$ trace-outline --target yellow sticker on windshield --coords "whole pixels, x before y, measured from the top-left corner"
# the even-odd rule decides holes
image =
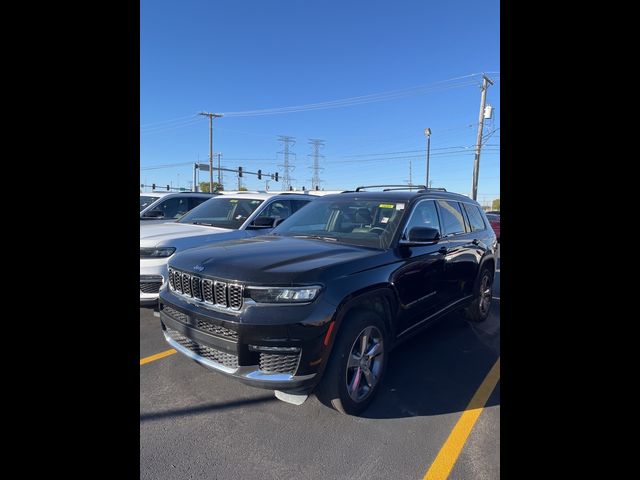
[[[236,203],[239,201],[236,199],[230,199],[230,201],[229,199],[230,203]]]
[[[392,204],[380,204],[379,207],[380,208],[393,209],[394,207],[394,205]]]

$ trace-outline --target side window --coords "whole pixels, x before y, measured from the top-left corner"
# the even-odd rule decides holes
[[[469,220],[471,224],[472,231],[477,231],[486,229],[482,215],[478,207],[474,205],[464,204],[464,207],[467,213]]]
[[[304,200],[292,200],[289,202],[291,202],[293,209],[293,213],[297,212],[299,210],[310,203],[310,201]]]
[[[418,203],[414,208],[408,221],[402,238],[406,240],[408,237],[410,230],[415,227],[426,227],[440,230],[440,224],[436,210],[435,202],[430,200],[426,200]]]
[[[189,210],[193,209],[194,208],[204,202],[210,199],[212,197],[206,197],[202,196],[204,197],[190,197],[189,200]]]
[[[280,200],[269,203],[266,207],[257,217],[272,217],[277,218],[284,219],[291,215],[291,205],[289,200]]]
[[[189,210],[188,205],[187,198],[174,197],[166,200],[156,207],[164,212],[164,219],[173,219],[178,218]]]
[[[459,203],[457,202],[442,200],[437,200],[442,221],[443,236],[465,233],[465,223]]]

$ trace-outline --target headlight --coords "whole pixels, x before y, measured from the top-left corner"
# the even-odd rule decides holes
[[[321,286],[306,286],[304,287],[247,287],[246,291],[249,297],[258,303],[301,303],[314,301],[321,289]]]
[[[173,247],[149,248],[144,248],[140,247],[140,258],[163,258],[170,257],[177,249]]]

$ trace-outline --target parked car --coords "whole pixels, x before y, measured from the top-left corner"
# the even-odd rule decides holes
[[[161,287],[167,280],[167,263],[169,258],[178,251],[225,240],[249,237],[267,233],[280,222],[316,198],[308,195],[285,194],[281,195],[239,193],[232,195],[222,195],[212,198],[198,206],[175,222],[140,226],[140,302],[142,306],[157,305],[158,293]]]
[[[493,213],[492,213],[485,214],[489,221],[491,226],[495,233],[497,238],[497,241],[500,242],[500,217],[499,213],[497,214]]]
[[[209,245],[184,251],[169,259],[169,283],[160,292],[160,320],[165,339],[175,349],[199,363],[255,387],[276,390],[276,397],[299,405],[313,389],[320,400],[345,414],[359,414],[367,407],[378,389],[392,349],[452,311],[463,308],[469,321],[481,322],[489,316],[495,267],[496,237],[478,203],[462,195],[435,190],[367,192],[358,191],[320,197],[267,235]]]
[[[170,222],[174,221],[192,209],[216,195],[207,193],[197,192],[152,192],[150,193],[140,193],[140,221],[141,225],[145,224]]]

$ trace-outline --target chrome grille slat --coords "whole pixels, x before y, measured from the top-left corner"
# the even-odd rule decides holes
[[[168,275],[168,279],[170,287],[173,290],[175,290],[174,273],[174,271],[170,269]]]
[[[229,308],[236,310],[238,310],[242,307],[243,301],[243,286],[238,284],[229,284],[228,287]]]
[[[192,293],[191,284],[191,276],[187,274],[183,273],[182,276],[182,281],[183,293],[188,296],[193,297]]]
[[[182,273],[177,271],[176,270],[175,275],[176,291],[177,291],[182,294],[184,293],[182,283]]]
[[[228,306],[227,301],[227,284],[224,282],[215,281],[214,283],[215,305],[227,308],[226,307]]]
[[[203,300],[207,303],[215,304],[214,298],[213,291],[213,283],[211,280],[203,279],[202,282],[203,296]]]
[[[197,299],[202,300],[201,285],[201,281],[200,277],[192,276],[191,281],[191,286],[192,296]]]

